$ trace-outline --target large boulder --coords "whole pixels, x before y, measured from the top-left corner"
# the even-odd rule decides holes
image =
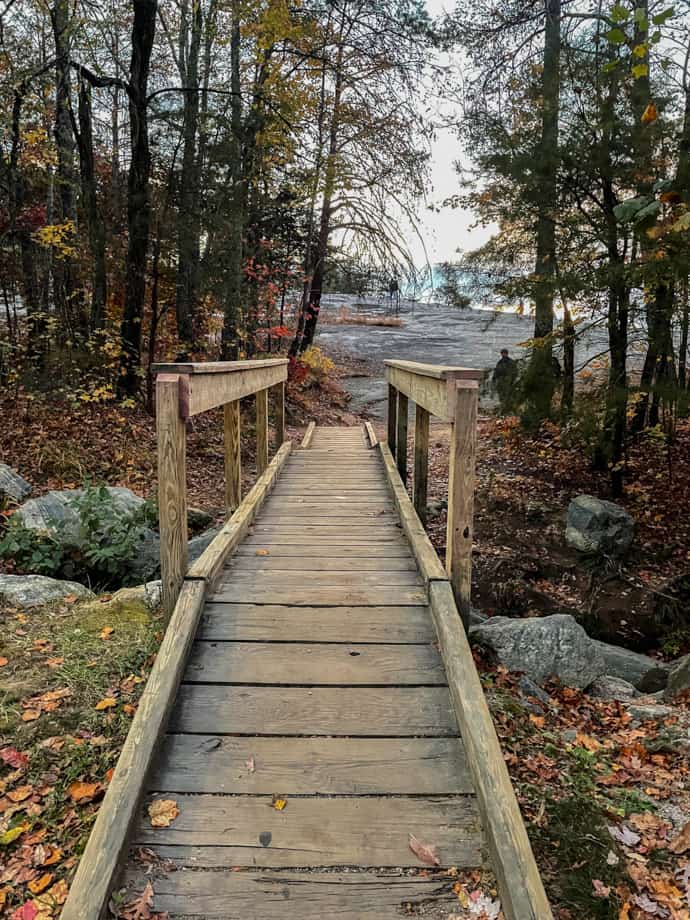
[[[630,548],[634,534],[634,520],[626,510],[616,504],[587,495],[580,495],[571,501],[568,510],[566,532],[566,542],[580,552],[593,555],[623,556]]]
[[[32,490],[32,486],[15,471],[5,463],[0,463],[0,507],[9,502],[20,503],[26,499]]]
[[[686,655],[670,664],[668,676],[668,682],[665,691],[665,699],[671,699],[682,692],[690,688],[690,655]]]
[[[155,531],[146,531],[140,548],[129,569],[129,576],[136,581],[147,582],[160,577],[160,537]],[[220,528],[211,528],[188,541],[188,565],[191,565],[203,553],[220,531]]]
[[[606,664],[606,674],[619,678],[631,684],[637,689],[646,693],[655,692],[664,688],[668,680],[668,668],[661,662],[648,656],[617,646],[594,640],[599,652],[603,657]]]
[[[16,607],[29,608],[57,602],[62,600],[66,597],[75,597],[81,599],[94,598],[95,596],[88,588],[76,582],[60,580],[40,575],[0,575],[0,601]]]
[[[602,675],[595,680],[586,690],[589,695],[599,699],[614,700],[622,702],[628,702],[634,699],[639,694],[634,685],[623,679],[610,675]]]
[[[79,517],[74,501],[83,495],[84,490],[49,491],[43,495],[25,502],[15,513],[14,518],[19,521],[28,529],[54,536],[59,529],[66,540],[77,539],[79,530]],[[129,516],[139,511],[144,503],[143,499],[125,487],[105,487],[112,500],[112,512],[122,516]],[[109,522],[104,521],[104,526]]]
[[[558,614],[541,618],[515,619],[504,617],[493,617],[485,623],[470,628],[470,638],[493,651],[499,662],[510,670],[523,672],[538,684],[554,675],[569,687],[585,688],[606,671],[605,662],[595,643],[571,615]]]

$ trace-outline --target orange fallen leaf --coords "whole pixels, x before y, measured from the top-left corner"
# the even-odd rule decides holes
[[[51,911],[52,917],[52,911],[56,905],[61,905],[65,903],[68,893],[68,887],[67,883],[64,879],[60,879],[46,892],[36,899],[36,902],[39,906]]]
[[[43,866],[53,865],[60,861],[63,854],[61,849],[48,844],[45,849],[46,853],[42,863]]]
[[[174,800],[155,800],[148,807],[148,812],[150,819],[151,826],[160,828],[169,827],[172,822],[179,814],[179,810],[177,804]]]
[[[532,714],[530,714],[529,718],[532,723],[539,728],[543,728],[545,724],[545,716],[539,716]]]
[[[27,722],[37,720],[40,716],[40,711],[33,709],[28,709],[23,712],[22,717],[22,721]]]
[[[41,894],[52,882],[54,877],[52,873],[46,873],[34,880],[28,883],[29,890],[34,894]]]
[[[601,744],[598,740],[591,736],[581,732],[577,732],[575,742],[578,746],[583,747],[590,752],[595,752],[601,748]]]
[[[285,809],[287,805],[287,800],[283,798],[279,797],[274,797],[272,803],[272,807],[277,810],[281,811]]]
[[[105,781],[108,785],[109,784],[114,774],[114,768],[110,767],[106,772],[105,777]]]
[[[99,636],[101,640],[109,640],[114,631],[114,628],[110,626],[105,626],[101,631],[100,636]]]
[[[11,801],[16,803],[24,801],[33,793],[33,786],[29,785],[19,786],[18,788],[7,793],[7,796]]]
[[[267,556],[269,555],[269,551],[265,549],[260,549],[256,551],[256,555],[259,556]]]
[[[5,657],[0,657],[0,667],[3,667],[7,665],[8,663],[8,659]]]
[[[63,602],[67,604],[74,604],[77,600],[77,595],[73,594],[69,595],[68,595],[63,598]]]
[[[668,848],[671,852],[679,855],[685,853],[690,847],[690,823],[688,821],[677,836],[669,843]]]
[[[84,803],[92,801],[92,800],[100,788],[99,784],[86,782],[74,781],[68,788],[68,794],[74,803]]]
[[[646,107],[641,117],[641,123],[646,124],[651,123],[657,120],[658,116],[657,110],[655,104],[651,101]]]
[[[99,711],[115,707],[117,703],[116,699],[111,697],[106,697],[98,702],[94,708]]]
[[[409,834],[409,848],[417,857],[421,861],[429,865],[436,866],[440,866],[441,862],[438,853],[437,847],[429,844],[426,844],[418,840],[413,834]]]
[[[46,665],[51,668],[55,668],[58,667],[64,663],[64,657],[54,657],[46,659]]]
[[[128,703],[123,706],[124,712],[128,715],[133,715],[136,713],[137,707],[132,704]]]

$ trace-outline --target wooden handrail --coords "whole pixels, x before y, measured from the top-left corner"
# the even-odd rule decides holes
[[[446,543],[446,568],[463,621],[468,627],[470,606],[476,428],[480,371],[463,367],[423,364],[409,361],[385,360],[388,384],[388,447],[396,459],[398,472],[404,483],[407,478],[407,441],[409,401],[415,403],[413,503],[419,517],[424,522],[426,518],[429,435],[429,419],[431,415],[451,423],[447,538]]]
[[[187,569],[186,421],[192,416],[219,406],[224,406],[225,486],[226,514],[231,515],[241,503],[240,417],[239,400],[253,394],[256,398],[257,471],[260,476],[268,467],[268,391],[274,391],[276,448],[280,448],[285,439],[284,389],[287,378],[287,358],[248,361],[164,364],[153,365],[156,375],[156,404],[158,455],[158,492],[161,550],[162,601],[166,617],[170,616],[177,600]]]

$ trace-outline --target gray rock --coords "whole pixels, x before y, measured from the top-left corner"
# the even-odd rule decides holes
[[[605,661],[594,643],[571,615],[559,614],[541,618],[515,619],[504,617],[493,617],[486,622],[470,629],[470,638],[494,651],[499,662],[510,670],[523,672],[538,684],[551,676],[555,676],[568,686],[585,688],[606,671]]]
[[[32,491],[32,486],[14,470],[6,464],[0,462],[0,505],[10,502],[17,503],[24,501]]]
[[[155,531],[147,531],[141,547],[130,568],[130,576],[133,581],[142,582],[148,582],[160,578],[160,537]],[[221,528],[211,528],[188,541],[188,564],[191,565],[205,550],[219,532]]]
[[[672,715],[674,711],[672,707],[655,704],[646,703],[632,703],[626,707],[628,711],[634,720],[641,722],[650,721],[662,721]]]
[[[569,505],[567,517],[566,542],[580,552],[588,554],[622,556],[630,549],[634,534],[634,520],[625,509],[613,503],[587,495],[578,495]]]
[[[668,680],[668,668],[662,663],[645,655],[623,648],[595,640],[595,644],[606,662],[606,674],[619,678],[631,684],[643,692],[654,692],[664,688]]]
[[[670,664],[668,676],[668,682],[665,691],[665,698],[669,700],[690,687],[690,655],[686,655],[676,660]]]
[[[589,695],[599,699],[603,699],[614,700],[622,702],[628,702],[637,696],[638,692],[634,685],[623,679],[612,675],[607,674],[599,677],[586,689]]]
[[[197,560],[207,548],[215,537],[220,533],[220,528],[212,528],[191,539],[188,544],[188,560],[189,564]]]
[[[551,697],[546,692],[527,676],[523,675],[520,679],[518,686],[522,694],[528,697],[533,697],[542,703],[549,705],[553,702]]]
[[[488,618],[485,614],[482,613],[479,609],[474,607],[470,607],[469,617],[469,621],[470,627],[484,623]]]
[[[215,517],[214,515],[201,509],[193,507],[189,507],[187,511],[187,519],[189,528],[193,530],[198,530],[209,527],[213,524]]]
[[[95,596],[88,588],[76,582],[64,581],[40,575],[0,575],[0,601],[10,605],[26,608],[36,607],[59,601],[66,597],[73,595],[81,599],[94,598]]]
[[[66,539],[78,539],[79,514],[73,504],[74,500],[82,496],[84,490],[51,491],[39,497],[25,502],[15,513],[14,518],[18,520],[28,529],[52,535],[56,534],[56,525],[61,525]],[[144,503],[143,499],[124,487],[106,487],[112,499],[115,512],[123,515],[130,515],[139,510]]]

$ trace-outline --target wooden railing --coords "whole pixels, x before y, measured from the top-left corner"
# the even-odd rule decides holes
[[[153,366],[156,374],[156,406],[158,453],[158,495],[161,547],[162,602],[166,617],[170,616],[177,600],[187,569],[186,425],[189,418],[219,406],[224,406],[225,502],[227,515],[231,515],[241,503],[241,463],[240,398],[256,395],[256,463],[258,476],[265,472],[269,462],[268,407],[269,388],[274,394],[275,447],[279,449],[285,438],[284,388],[287,377],[287,358],[251,361],[160,364]]]
[[[423,364],[388,359],[385,363],[388,386],[388,444],[403,482],[407,481],[407,453],[409,401],[415,402],[413,503],[419,517],[424,522],[426,517],[429,438],[429,421],[431,415],[451,424],[446,555],[446,568],[460,613],[466,626],[469,621],[472,560],[474,491],[478,395],[480,371],[459,367]]]

